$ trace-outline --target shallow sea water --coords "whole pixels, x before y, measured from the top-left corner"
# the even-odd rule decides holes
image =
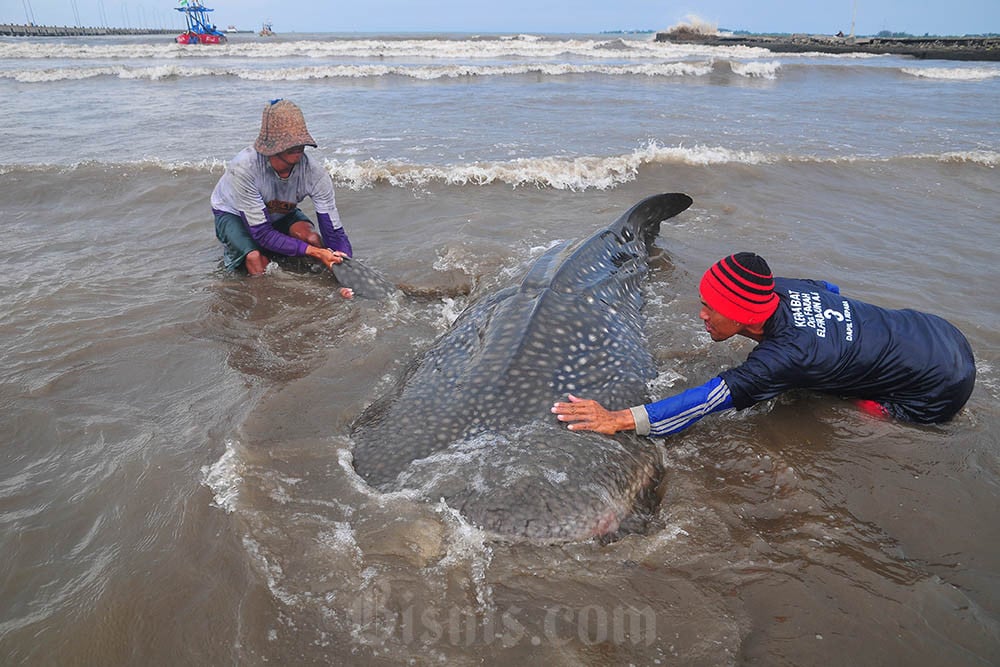
[[[6,664],[551,664],[986,665],[1000,661],[1000,533],[993,517],[1000,487],[997,270],[1000,132],[993,116],[1000,78],[996,65],[658,49],[635,37],[315,36],[261,43],[245,36],[222,51],[187,51],[143,40],[0,42],[0,83],[9,135],[31,139],[0,154],[0,219],[3,225],[0,493],[0,651]],[[872,420],[844,401],[808,394],[791,394],[741,413],[719,414],[662,443],[662,499],[651,530],[608,544],[541,545],[498,541],[470,526],[447,505],[371,490],[352,473],[350,424],[475,297],[504,285],[554,241],[588,236],[647,194],[686,191],[696,203],[662,230],[646,290],[647,337],[662,372],[649,388],[655,397],[695,385],[745,357],[750,343],[711,344],[697,321],[697,277],[717,257],[742,249],[760,251],[779,275],[826,278],[862,300],[941,313],[967,333],[977,357],[978,381],[966,410],[947,426],[923,427]],[[253,139],[264,101],[282,95],[300,103],[338,189],[338,205],[358,256],[394,279],[441,295],[386,303],[339,300],[331,276],[291,264],[254,280],[222,272],[206,200],[226,160]]]

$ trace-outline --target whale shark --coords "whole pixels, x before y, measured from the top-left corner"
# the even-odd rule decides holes
[[[628,432],[609,436],[568,430],[549,412],[553,402],[573,393],[596,399],[613,410],[648,402],[647,382],[658,374],[643,331],[642,292],[650,250],[663,222],[689,208],[693,199],[678,192],[644,198],[607,227],[582,240],[558,242],[532,263],[520,282],[473,301],[431,346],[411,362],[393,388],[369,405],[351,425],[354,471],[372,487],[382,492],[410,491],[434,503],[442,499],[469,522],[497,538],[568,543],[613,534],[643,505],[663,473],[655,442]]]

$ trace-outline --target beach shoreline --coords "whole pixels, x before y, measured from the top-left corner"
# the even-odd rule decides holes
[[[777,36],[769,35],[708,35],[685,31],[672,31],[656,33],[655,41],[718,46],[762,48],[781,53],[804,53],[813,52],[839,54],[848,53],[858,53],[911,56],[917,59],[934,59],[976,61],[1000,61],[1000,38],[994,37],[847,37],[798,34]]]

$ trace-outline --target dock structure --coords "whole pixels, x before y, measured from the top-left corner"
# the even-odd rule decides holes
[[[837,54],[846,53],[888,54],[909,56],[920,59],[936,59],[978,61],[1000,61],[1000,37],[987,36],[945,37],[848,37],[798,34],[777,36],[773,35],[743,35],[715,34],[709,35],[683,30],[656,33],[656,41],[717,46],[739,46],[765,48],[775,52],[796,53],[816,52]]]
[[[82,36],[140,35],[165,34],[175,34],[178,29],[150,28],[82,27],[78,26],[46,26],[27,24],[0,24],[0,37],[49,37]]]

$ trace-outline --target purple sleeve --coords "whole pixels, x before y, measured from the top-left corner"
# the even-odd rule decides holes
[[[318,224],[322,238],[329,249],[343,252],[349,257],[353,256],[352,251],[352,247],[345,230],[341,227],[334,228],[330,215],[326,213],[317,213]]]
[[[305,242],[279,232],[273,228],[268,221],[259,225],[249,227],[253,239],[262,247],[276,253],[288,256],[300,256],[305,255],[307,246]]]

